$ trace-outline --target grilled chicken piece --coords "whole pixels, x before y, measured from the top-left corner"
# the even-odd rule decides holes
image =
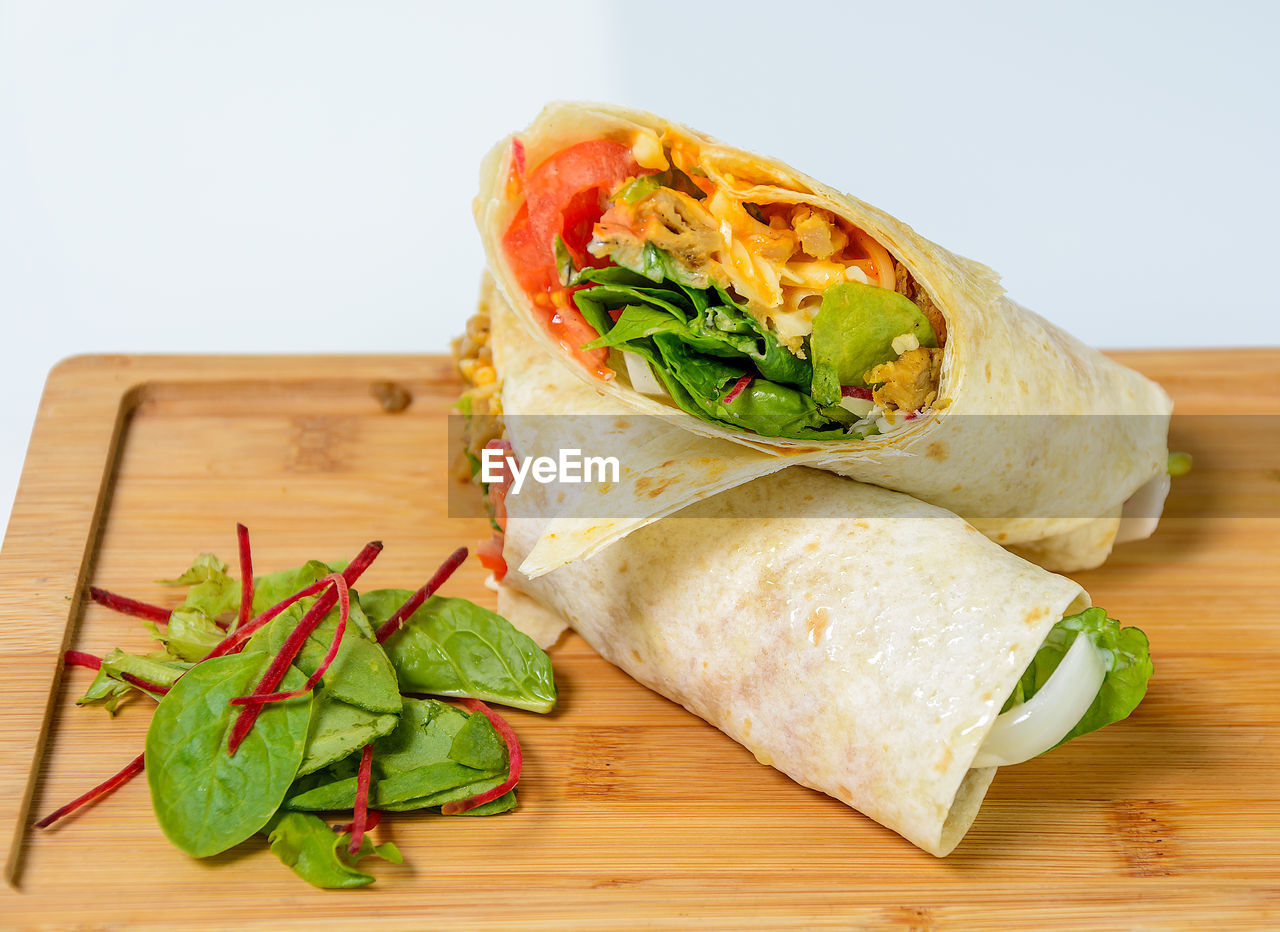
[[[848,243],[849,236],[833,222],[833,217],[825,211],[816,211],[807,205],[799,205],[792,212],[792,224],[804,252],[816,259],[825,260],[843,251]]]
[[[942,355],[942,349],[919,347],[903,354],[896,360],[879,365],[864,374],[864,380],[871,384],[879,385],[873,391],[873,401],[887,410],[895,409],[907,412],[914,412],[932,403],[937,397]]]
[[[602,217],[597,227],[592,252],[597,255],[612,255],[633,260],[622,264],[632,264],[646,241],[671,254],[692,279],[690,284],[705,288],[709,282],[708,267],[714,253],[724,246],[723,238],[713,218],[698,201],[686,194],[667,188],[661,188],[631,208],[627,205],[616,205]]]

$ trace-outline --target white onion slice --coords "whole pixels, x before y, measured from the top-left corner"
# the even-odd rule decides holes
[[[1079,721],[1093,702],[1106,676],[1106,662],[1086,634],[1080,632],[1050,678],[1031,699],[1012,708],[998,716],[970,766],[974,768],[1004,766],[1020,763],[1055,747]]]
[[[644,395],[658,397],[664,397],[668,394],[652,373],[648,363],[635,353],[623,352],[626,367],[633,389]]]
[[[1156,529],[1171,485],[1170,476],[1166,472],[1154,477],[1137,490],[1124,504],[1119,528],[1115,540],[1116,544],[1145,539],[1151,536]]]

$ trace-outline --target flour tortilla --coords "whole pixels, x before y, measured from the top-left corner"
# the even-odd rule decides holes
[[[938,857],[950,853],[972,823],[995,771],[969,767],[992,722],[1050,628],[1062,617],[1090,604],[1081,586],[1013,556],[954,515],[906,496],[819,471],[795,466],[709,494],[677,513],[632,532],[600,552],[533,579],[513,569],[503,581],[503,608],[515,624],[550,631],[563,618],[604,657],[645,685],[686,707],[801,784],[838,798]],[[576,379],[516,327],[500,306],[493,318],[492,348],[501,379],[503,411],[526,411],[539,399],[553,397],[564,413],[615,417],[622,433],[629,420],[626,406]],[[514,568],[557,521],[545,506],[555,487],[533,483],[508,498],[504,558]],[[517,455],[530,455],[545,438],[529,431],[510,438]],[[830,505],[845,518],[819,516]],[[760,467],[779,458],[758,453]]]
[[[784,199],[828,209],[869,233],[912,273],[946,319],[948,333],[935,412],[883,437],[822,443],[766,438],[685,415],[669,400],[647,396],[633,388],[617,351],[612,362],[618,378],[602,381],[574,362],[537,322],[532,303],[509,270],[499,242],[520,204],[506,196],[511,165],[511,138],[501,141],[485,159],[474,212],[500,292],[540,345],[583,381],[636,413],[664,416],[678,428],[666,442],[676,446],[679,429],[778,457],[784,465],[807,465],[904,492],[964,516],[989,537],[1005,545],[1022,545],[1042,565],[1064,571],[1101,564],[1113,546],[1123,503],[1164,471],[1170,400],[1157,384],[1101,355],[1005,296],[995,272],[929,241],[889,214],[800,174],[779,161],[739,150],[653,115],[616,106],[562,103],[549,106],[520,136],[529,169],[568,144],[605,137],[630,144],[641,130],[677,132],[702,143],[703,163],[739,178],[738,189],[758,201]],[[610,500],[627,494],[624,483],[595,489],[575,503],[578,525],[570,532],[574,510],[564,510],[565,532],[539,543],[523,570],[533,576],[597,551],[644,522],[594,522],[590,515],[631,513]],[[671,476],[656,467],[675,457],[654,454],[632,472],[656,469],[663,492],[649,499],[650,520],[699,500],[706,490],[696,468]],[[1013,415],[1053,415],[1055,420],[1040,424]]]

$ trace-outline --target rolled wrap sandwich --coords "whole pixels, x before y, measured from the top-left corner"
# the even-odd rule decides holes
[[[667,416],[683,429],[910,494],[964,516],[984,533],[1053,569],[1078,569],[1102,563],[1115,541],[1124,503],[1140,489],[1148,518],[1160,512],[1170,401],[1159,386],[1087,347],[1006,297],[994,272],[931,243],[895,218],[766,157],[728,147],[698,132],[645,113],[607,105],[551,105],[525,130],[495,146],[482,167],[476,217],[500,291],[539,342],[580,378],[641,414]],[[645,523],[588,520],[622,511],[604,500],[625,493],[613,485],[580,503],[578,527],[539,543],[523,569],[532,576],[594,551]],[[651,498],[649,520],[698,500],[688,475],[661,479],[663,494]],[[1129,523],[1130,536],[1151,532],[1151,520]]]
[[[517,494],[504,494],[505,478],[488,488],[495,516],[504,527],[484,556],[504,585],[499,604],[517,626],[530,619],[544,630],[548,612],[569,622],[600,654],[642,683],[692,711],[798,782],[840,799],[936,856],[949,854],[971,825],[998,765],[1015,763],[1127,715],[1142,697],[1150,670],[1145,636],[1108,618],[1076,583],[1045,571],[993,544],[956,516],[901,494],[794,466],[714,495],[626,537],[597,554],[531,580],[513,569],[546,530],[538,499],[550,486],[529,483]],[[541,433],[522,429],[529,417],[549,410],[613,419],[619,432],[634,420],[626,406],[581,384],[523,334],[498,302],[491,330],[477,325],[466,342],[462,371],[478,384],[464,399],[472,420],[471,459],[496,448],[512,458],[540,453]],[[822,517],[833,498],[846,518]]]

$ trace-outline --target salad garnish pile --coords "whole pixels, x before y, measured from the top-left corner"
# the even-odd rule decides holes
[[[261,832],[279,858],[305,880],[321,888],[358,887],[375,881],[357,862],[371,855],[399,863],[401,855],[392,843],[373,844],[367,836],[385,812],[426,810],[448,815],[490,815],[514,809],[523,756],[514,730],[487,702],[538,712],[550,712],[557,698],[550,660],[534,642],[496,614],[465,600],[433,595],[468,556],[460,547],[418,591],[383,589],[360,593],[352,588],[383,547],[373,541],[348,564],[316,562],[254,578],[247,529],[238,526],[241,577],[235,581],[219,558],[203,553],[181,576],[164,582],[187,588],[183,603],[170,611],[92,587],[90,596],[104,606],[141,618],[164,649],[146,655],[114,650],[104,657],[68,650],[65,663],[98,671],[79,704],[102,704],[112,715],[124,697],[140,693],[158,701],[142,753],[108,780],[36,823],[41,829],[146,771],[156,820],[172,843],[197,858],[218,854]],[[351,821],[332,827],[317,813],[349,810]]]

